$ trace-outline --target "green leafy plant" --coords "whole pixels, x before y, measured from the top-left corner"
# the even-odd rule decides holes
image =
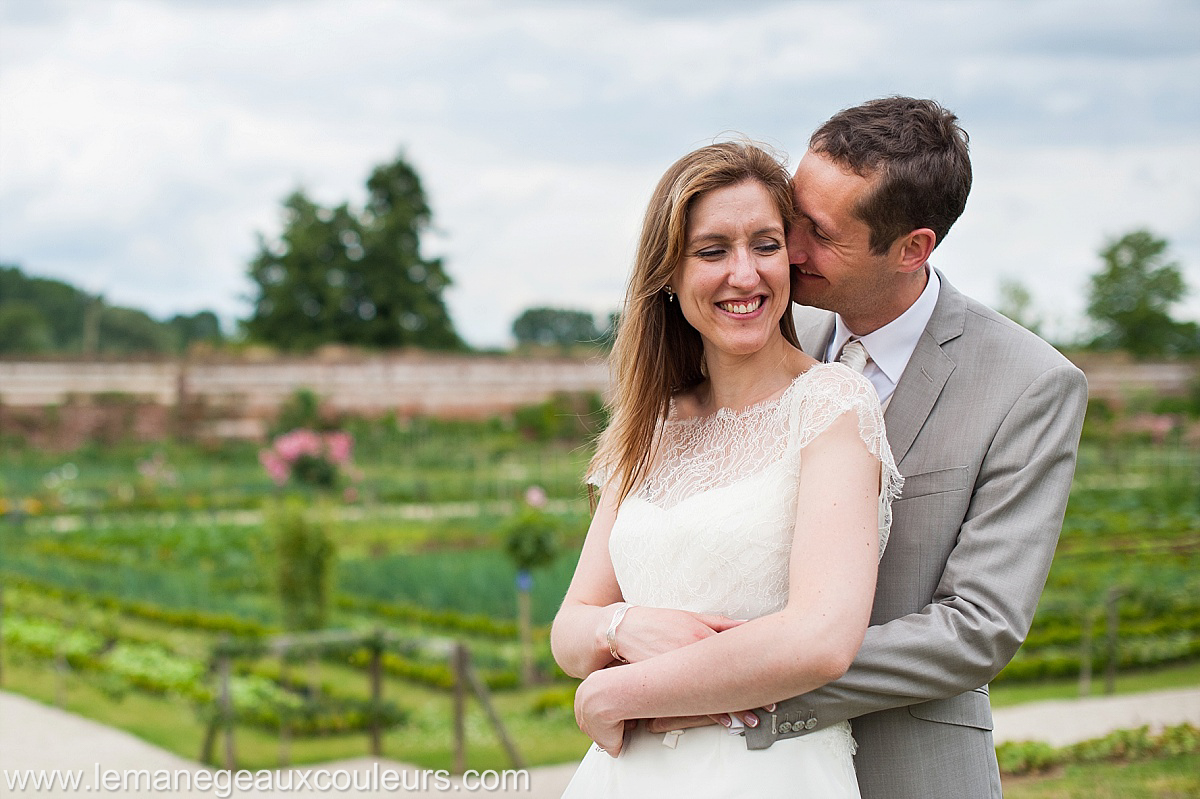
[[[288,630],[319,630],[327,622],[332,586],[332,576],[335,551],[322,520],[298,501],[292,499],[272,509],[268,525],[275,530],[278,549],[278,588],[284,625]]]
[[[533,661],[531,633],[532,625],[532,612],[531,608],[532,570],[552,563],[556,555],[555,524],[543,511],[547,498],[541,487],[533,486],[526,491],[524,508],[505,527],[505,550],[517,568],[518,612],[518,625],[522,654],[522,680],[529,685],[536,677]]]

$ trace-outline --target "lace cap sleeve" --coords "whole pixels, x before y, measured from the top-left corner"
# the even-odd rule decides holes
[[[593,471],[589,472],[585,477],[584,481],[585,485],[593,486],[597,489],[603,489],[608,480],[610,474],[610,470],[606,464],[598,467]]]
[[[853,411],[857,415],[859,432],[867,450],[881,462],[881,473],[879,527],[881,556],[886,545],[890,530],[892,501],[899,497],[903,486],[903,478],[899,473],[886,437],[882,408],[873,385],[863,376],[840,364],[822,364],[813,367],[803,391],[795,392],[790,409],[788,459],[799,478],[802,450],[845,413]]]

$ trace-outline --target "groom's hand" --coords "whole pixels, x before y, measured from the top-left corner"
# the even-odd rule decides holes
[[[576,692],[574,706],[577,723],[581,731],[595,742],[599,749],[615,759],[622,751],[627,735],[637,726],[637,721],[621,719],[617,704],[613,702],[613,693],[604,688],[606,681],[614,673],[600,670],[591,674],[581,682]]]
[[[719,724],[726,727],[731,725],[730,714],[715,714],[712,715],[655,718],[647,721],[647,729],[653,733],[663,733],[690,728]],[[747,726],[757,726],[759,720],[753,711],[746,710],[731,714],[737,717]],[[775,702],[761,708],[769,713],[775,710]]]
[[[628,662],[639,662],[693,643],[739,625],[744,622],[716,614],[695,613],[679,610],[641,606],[633,606],[628,610],[615,635],[615,650]]]

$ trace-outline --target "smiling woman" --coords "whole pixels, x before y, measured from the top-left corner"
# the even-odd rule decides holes
[[[793,190],[785,167],[765,149],[747,142],[725,142],[702,148],[677,161],[662,177],[649,203],[611,361],[615,400],[612,419],[592,466],[604,463],[618,479],[620,497],[643,476],[649,462],[655,428],[675,400],[723,383],[707,379],[724,354],[705,340],[702,330],[711,326],[694,324],[688,316],[716,318],[718,313],[734,318],[734,312],[712,307],[700,311],[699,304],[766,297],[764,281],[749,274],[762,268],[773,275],[788,259],[781,251],[769,252],[775,244],[783,245],[795,214]],[[741,343],[742,355],[765,357],[773,352],[787,356],[795,373],[802,370],[805,356],[800,352],[786,296],[778,294],[779,280],[772,279],[771,306],[746,324],[761,333],[756,350],[752,343]],[[691,273],[709,275],[695,280],[714,293],[701,300],[691,288]],[[756,373],[771,384],[773,370]],[[720,398],[737,408],[738,398]],[[765,331],[773,326],[780,336],[767,335]],[[742,219],[740,213],[749,213],[754,219]],[[686,293],[678,295],[672,283]],[[748,387],[752,393],[764,387]]]
[[[695,150],[667,170],[650,201],[611,360],[616,375],[611,424],[601,440],[588,478],[602,493],[570,587],[552,629],[552,649],[563,671],[584,679],[575,698],[576,721],[598,746],[586,755],[565,797],[730,796],[773,792],[803,784],[808,798],[845,799],[857,796],[849,726],[837,723],[767,751],[750,751],[733,728],[759,723],[751,710],[824,684],[845,672],[865,633],[878,559],[899,480],[885,439],[879,401],[869,381],[840,364],[818,364],[797,347],[790,310],[791,278],[785,243],[794,214],[790,181],[780,162],[752,143],[729,142]],[[724,722],[680,732],[696,723],[678,719],[712,714]],[[674,731],[659,740],[640,719],[652,719]]]

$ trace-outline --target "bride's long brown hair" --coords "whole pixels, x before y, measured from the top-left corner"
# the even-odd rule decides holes
[[[698,197],[710,191],[752,180],[764,185],[779,212],[787,232],[796,216],[791,182],[782,162],[763,148],[746,140],[715,143],[694,151],[675,162],[660,179],[647,208],[610,361],[612,377],[611,422],[600,438],[588,473],[603,477],[607,486],[616,481],[619,502],[644,479],[653,454],[656,430],[668,413],[672,395],[704,381],[703,346],[699,333],[686,321],[677,302],[670,302],[665,291],[683,257],[689,212]],[[779,320],[780,329],[786,340],[799,348],[792,314],[788,309]]]

